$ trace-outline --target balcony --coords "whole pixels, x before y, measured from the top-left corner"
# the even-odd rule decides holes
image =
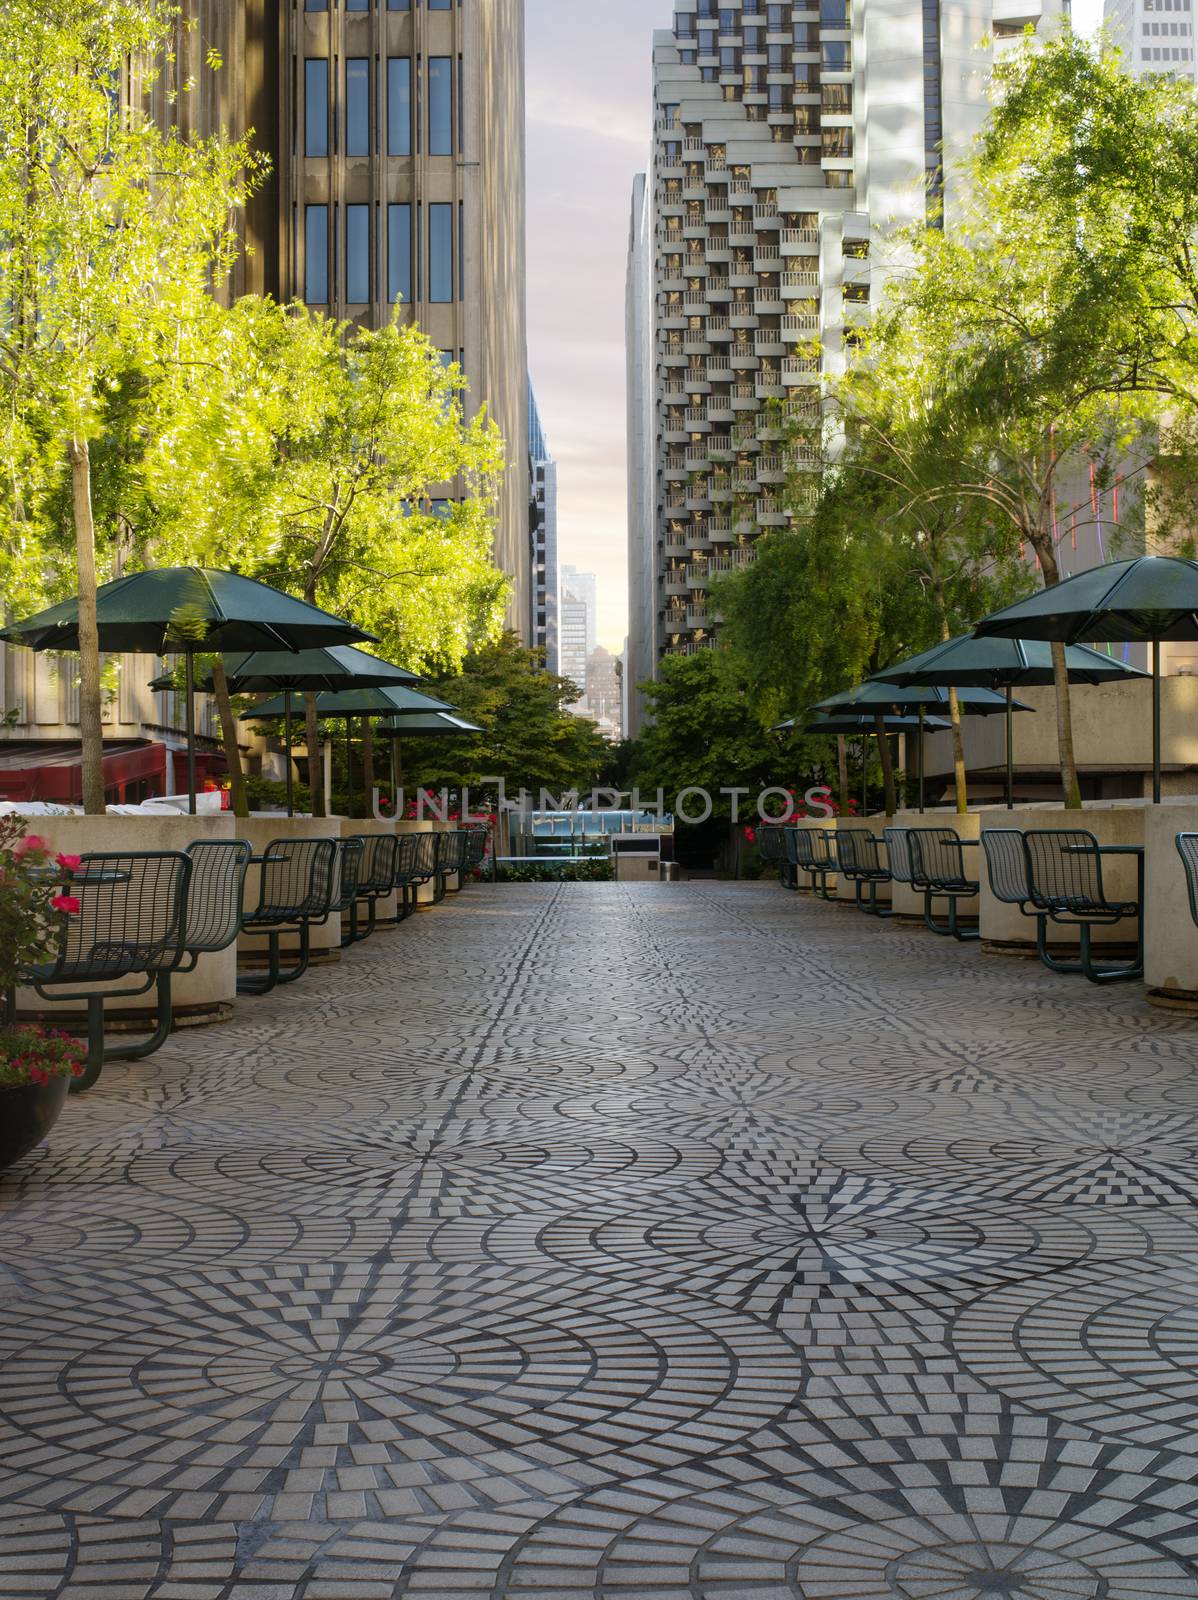
[[[713,394],[709,397],[707,407],[709,420],[716,422],[729,422],[733,420],[734,415],[731,397]]]
[[[819,272],[809,270],[783,272],[781,279],[781,287],[784,295],[803,294],[819,294]]]
[[[788,384],[808,381],[813,377],[818,378],[820,371],[819,357],[805,357],[788,357],[782,363],[783,381]]]
[[[819,250],[819,233],[817,229],[784,227],[781,231],[780,238],[781,251],[785,254],[798,254]]]
[[[698,407],[687,407],[685,414],[685,421],[689,428],[705,427],[709,424],[706,406]]]
[[[708,448],[701,446],[690,446],[685,453],[685,463],[687,468],[691,470],[705,469],[709,466],[710,458]]]
[[[805,313],[797,313],[784,315],[781,321],[781,329],[784,334],[796,336],[810,335],[818,333],[820,328],[820,316],[816,311]]]
[[[779,247],[772,244],[757,246],[754,251],[754,265],[756,270],[760,272],[774,272],[778,270],[781,258],[781,251]]]
[[[787,511],[781,501],[774,497],[768,497],[757,500],[757,518],[760,525],[765,526],[785,526],[789,519]]]

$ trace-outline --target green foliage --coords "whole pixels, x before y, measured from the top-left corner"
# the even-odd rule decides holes
[[[466,657],[461,673],[431,679],[427,692],[456,707],[462,717],[484,729],[480,735],[441,738],[429,734],[401,740],[403,764],[409,780],[415,778],[431,789],[471,787],[478,793],[483,776],[502,777],[512,796],[523,786],[535,795],[542,787],[556,794],[576,789],[583,793],[593,788],[612,750],[591,720],[574,716],[568,708],[580,698],[578,688],[567,679],[545,672],[540,653],[524,648],[515,634],[507,632],[496,641],[476,647]]]
[[[46,1030],[32,1025],[0,1027],[0,1090],[47,1084],[53,1079],[79,1077],[84,1071],[85,1053],[81,1044],[62,1032]]]
[[[48,848],[39,836],[27,833],[24,819],[16,816],[0,818],[0,994],[15,989],[22,968],[52,958],[62,930],[65,906],[56,907],[54,903],[65,881],[67,871],[55,872]]]
[[[496,881],[500,883],[597,882],[610,882],[615,880],[614,865],[609,857],[601,860],[566,862],[556,865],[549,861],[513,866],[502,865],[497,868]]]

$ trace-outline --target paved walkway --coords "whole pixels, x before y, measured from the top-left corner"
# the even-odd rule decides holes
[[[383,1600],[411,1596],[560,1600],[1182,1600],[1198,1592],[1198,1024],[1148,1010],[1135,990],[1104,990],[759,886],[481,888],[320,972],[286,998],[245,1002],[231,1026],[182,1034],[154,1061],[114,1070],[0,1186],[0,1594],[7,1600]]]

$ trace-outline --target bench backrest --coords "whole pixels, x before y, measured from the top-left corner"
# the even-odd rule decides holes
[[[80,901],[80,911],[66,919],[57,954],[57,964],[101,969],[119,959],[126,971],[152,972],[178,967],[184,955],[186,898],[192,870],[192,859],[182,851],[132,853],[89,853],[65,890]]]
[[[393,833],[360,835],[363,849],[359,878],[359,893],[363,895],[383,896],[390,893],[394,889],[398,851],[398,839]]]
[[[364,836],[345,836],[338,843],[338,903],[341,909],[348,910],[360,898],[365,842]]]
[[[884,831],[884,837],[887,848],[889,869],[893,880],[904,884],[911,884],[913,879],[909,829],[898,827],[886,827]]]
[[[463,830],[453,830],[435,835],[437,842],[437,871],[442,874],[449,874],[460,871],[465,857],[466,835]]]
[[[338,841],[328,837],[312,839],[281,839],[270,842],[263,853],[258,907],[253,915],[272,920],[327,917],[332,907],[337,874]]]
[[[783,829],[775,825],[763,825],[757,829],[757,841],[763,862],[771,864],[781,863],[785,857],[785,840],[783,836]]]
[[[439,835],[433,832],[427,832],[416,835],[418,843],[414,875],[418,878],[426,880],[432,877],[437,870]]]
[[[1096,836],[1088,831],[1079,829],[1028,830],[1022,838],[1028,870],[1028,881],[1034,903],[1050,904],[1105,905],[1101,863]]]
[[[396,885],[407,885],[413,878],[417,872],[421,835],[416,834],[404,834],[397,836],[397,848],[395,880]]]
[[[1198,833],[1190,832],[1181,832],[1176,835],[1176,845],[1184,867],[1191,916],[1193,921],[1198,925]]]
[[[185,948],[196,954],[222,952],[235,942],[242,923],[244,880],[252,852],[250,844],[244,840],[222,841],[197,840],[186,846],[192,865],[187,899]]]
[[[485,860],[489,835],[488,828],[479,826],[471,826],[466,830],[466,841],[464,867],[471,868],[481,866]]]
[[[1024,905],[1032,898],[1030,889],[1026,856],[1023,846],[1023,833],[1017,829],[987,829],[982,832],[981,840],[987,866],[991,891],[998,900],[1008,904]]]
[[[965,882],[963,851],[959,835],[950,828],[933,828],[908,829],[911,856],[912,884],[917,887],[939,884]]]

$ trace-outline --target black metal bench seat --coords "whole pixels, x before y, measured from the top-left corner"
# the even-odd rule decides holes
[[[828,887],[828,878],[836,873],[835,837],[827,829],[791,827],[785,830],[788,863],[795,869],[797,886],[797,873],[804,873],[809,880],[807,886],[818,897],[830,900],[834,898]]]
[[[980,940],[980,928],[965,929],[961,925],[958,907],[959,900],[976,898],[980,892],[980,881],[966,874],[962,840],[954,830],[947,828],[915,828],[907,830],[910,851],[911,883],[915,890],[924,892],[924,922],[932,932],[964,942]],[[947,923],[936,922],[934,902],[939,899],[947,900]]]
[[[333,910],[337,888],[338,841],[329,838],[276,840],[268,844],[261,860],[257,904],[243,916],[243,931],[268,937],[268,964],[265,974],[242,973],[238,979],[238,993],[263,995],[281,984],[296,982],[306,971],[311,960],[310,927],[327,922]],[[284,932],[296,932],[299,938],[294,966],[283,969],[280,941]]]
[[[1029,830],[1021,836],[1027,870],[1028,896],[1037,920],[1037,949],[1043,963],[1053,971],[1082,974],[1096,984],[1139,979],[1144,971],[1144,929],[1142,905],[1136,900],[1114,900],[1106,893],[1102,865],[1102,848],[1094,834],[1082,829]],[[1093,958],[1092,928],[1113,925],[1128,919],[1136,923],[1135,954],[1130,962],[1101,965]],[[1047,935],[1048,923],[1079,928],[1079,961],[1063,961],[1049,954]]]
[[[394,894],[399,841],[393,833],[350,836],[342,841],[342,872],[339,910],[349,918],[349,927],[343,932],[341,943],[343,948],[363,941],[374,932],[378,924],[378,902]],[[355,863],[347,859],[345,847],[360,846]],[[366,908],[365,924],[362,918],[362,906]]]
[[[877,896],[879,886],[891,883],[892,877],[889,867],[882,860],[881,852],[884,845],[873,833],[864,828],[845,829],[836,835],[836,854],[840,873],[854,885],[856,908],[876,917],[887,918],[893,914],[890,908],[879,904]]]

